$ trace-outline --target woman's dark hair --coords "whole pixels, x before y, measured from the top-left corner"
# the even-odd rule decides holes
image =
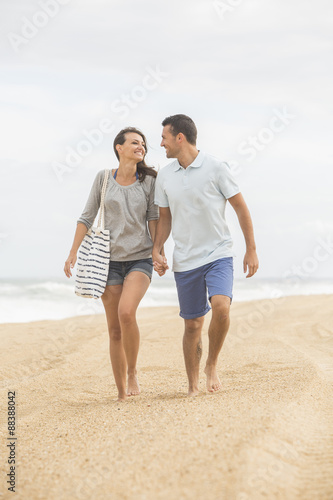
[[[121,130],[117,135],[114,140],[113,147],[117,158],[119,161],[119,155],[116,146],[118,144],[123,145],[126,139],[126,134],[131,133],[135,133],[141,136],[144,142],[145,157],[147,153],[147,142],[145,137],[143,133],[139,130],[134,127],[127,127]],[[144,181],[146,175],[150,175],[156,178],[157,173],[152,167],[148,167],[145,162],[145,158],[143,160],[137,163],[137,170],[139,177],[140,182]]]
[[[197,129],[195,124],[191,118],[186,115],[182,114],[178,114],[176,115],[170,116],[164,119],[162,123],[162,126],[170,125],[170,131],[174,137],[181,133],[184,135],[189,143],[196,146],[197,133]]]

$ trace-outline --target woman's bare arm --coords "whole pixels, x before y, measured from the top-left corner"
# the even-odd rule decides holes
[[[65,263],[64,270],[65,273],[68,278],[72,276],[71,269],[74,268],[77,258],[77,252],[87,232],[87,227],[82,223],[78,223],[77,226],[74,237],[74,240],[68,257]]]

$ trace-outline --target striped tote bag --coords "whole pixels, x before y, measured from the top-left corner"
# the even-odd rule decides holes
[[[75,294],[82,297],[99,299],[104,292],[108,275],[110,258],[110,231],[104,228],[104,214],[105,208],[104,203],[105,193],[109,175],[109,170],[105,170],[105,175],[101,193],[101,200],[99,214],[98,225],[89,229],[82,242],[78,252],[75,285]]]

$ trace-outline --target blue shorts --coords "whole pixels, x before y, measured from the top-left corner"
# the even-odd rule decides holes
[[[211,309],[208,303],[207,296],[207,290],[209,301],[213,295],[223,295],[228,296],[232,302],[233,274],[233,256],[216,260],[210,263],[195,269],[187,271],[174,273],[177,289],[180,308],[180,316],[185,319],[191,319],[203,316]]]
[[[152,279],[153,265],[152,258],[148,258],[144,259],[119,262],[121,261],[110,261],[109,267],[109,271],[106,286],[123,284],[124,280],[130,272],[135,271],[139,271],[147,275],[151,281],[151,277]]]

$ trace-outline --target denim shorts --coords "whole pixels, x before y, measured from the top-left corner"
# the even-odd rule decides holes
[[[186,319],[192,319],[203,316],[211,309],[208,303],[207,296],[207,291],[209,300],[215,295],[223,295],[228,296],[232,302],[233,274],[233,256],[216,260],[210,263],[195,269],[187,271],[174,273],[177,289],[180,308],[180,316]]]
[[[139,271],[147,275],[151,281],[151,277],[152,279],[153,265],[152,258],[148,258],[144,259],[119,262],[121,261],[110,261],[109,267],[109,271],[106,286],[123,284],[124,280],[130,272],[135,271]]]

